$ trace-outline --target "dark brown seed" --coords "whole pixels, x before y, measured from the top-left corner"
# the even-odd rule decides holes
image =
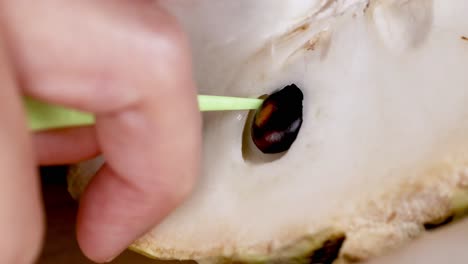
[[[346,238],[346,236],[344,235],[339,237],[332,239],[326,241],[321,248],[313,252],[309,259],[308,263],[311,264],[331,264],[338,258],[340,251],[341,248]]]
[[[295,84],[291,84],[278,91],[273,93],[265,99],[261,107],[256,113],[252,125],[251,133],[253,142],[264,153],[269,154],[280,153],[288,150],[297,137],[302,124],[303,107],[302,103],[303,99],[303,93]]]
[[[449,224],[454,220],[454,215],[450,215],[446,217],[429,222],[425,223],[424,222],[424,226],[425,230],[430,231]]]

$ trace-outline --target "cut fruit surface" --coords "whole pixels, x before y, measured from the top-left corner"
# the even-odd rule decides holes
[[[303,120],[301,130],[292,146],[282,157],[251,162],[243,155],[244,128],[249,112],[204,113],[204,143],[202,176],[192,196],[163,222],[136,242],[132,248],[143,254],[160,259],[193,259],[203,262],[281,262],[288,259],[307,263],[316,252],[323,252],[329,241],[343,241],[334,244],[335,257],[321,261],[325,263],[343,263],[363,260],[392,250],[424,233],[426,229],[452,217],[457,218],[468,204],[463,198],[468,191],[468,42],[462,38],[468,34],[468,2],[464,0],[346,0],[342,1],[260,0],[254,1],[175,0],[162,2],[181,22],[189,34],[194,54],[196,78],[201,93],[245,97],[260,97],[295,82],[303,92]],[[102,163],[100,158],[76,165],[69,174],[69,190],[76,199]]]

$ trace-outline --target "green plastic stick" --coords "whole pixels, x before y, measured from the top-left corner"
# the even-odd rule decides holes
[[[36,131],[57,128],[69,127],[74,126],[80,126],[91,125],[95,123],[94,116],[91,114],[81,112],[71,109],[69,109],[59,106],[48,104],[29,98],[25,98],[24,101],[26,109],[28,119],[28,123],[31,130]]]
[[[227,97],[221,96],[199,95],[198,98],[199,107],[200,111],[216,111],[239,110],[247,110],[258,109],[261,105],[263,101],[262,99],[252,98]]]
[[[59,106],[49,104],[29,98],[24,98],[30,130],[36,131],[59,128],[90,125],[94,124],[95,120],[94,115]],[[198,98],[199,107],[200,111],[217,111],[240,110],[250,110],[257,109],[262,105],[263,99],[217,96],[203,95],[199,95]]]

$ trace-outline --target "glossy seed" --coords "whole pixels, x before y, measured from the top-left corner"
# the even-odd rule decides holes
[[[302,124],[303,106],[303,93],[295,84],[291,84],[278,91],[274,92],[265,99],[261,107],[256,113],[252,124],[251,135],[254,143],[260,151],[266,154],[271,154],[280,153],[288,150],[296,139]]]

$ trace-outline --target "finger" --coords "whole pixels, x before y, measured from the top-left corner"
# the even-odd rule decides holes
[[[100,153],[95,131],[95,127],[81,127],[77,128],[70,128],[34,133],[34,148],[36,151],[36,159],[40,165],[60,165],[76,163],[82,161],[95,157]]]
[[[0,122],[2,126],[0,138],[0,233],[3,237],[0,241],[0,263],[33,263],[40,250],[44,226],[41,199],[37,175],[36,175],[31,143],[29,138],[18,92],[6,55],[4,48],[0,43],[0,97],[3,101],[0,105]]]
[[[140,70],[152,77],[143,82],[135,82],[134,86],[143,91],[144,96],[132,106],[121,108],[117,111],[102,114],[97,117],[97,134],[102,150],[108,163],[90,184],[83,196],[78,219],[78,232],[81,245],[98,260],[107,260],[114,257],[128,245],[162,220],[188,196],[194,184],[198,170],[200,142],[200,116],[196,100],[196,93],[190,70],[190,55],[186,44],[176,25],[164,13],[158,13],[158,24],[169,28],[157,33],[170,44],[170,48],[156,47],[158,53],[148,65],[140,66]],[[123,69],[122,74],[129,71]]]
[[[25,93],[36,98],[50,102],[60,104],[95,113],[108,113],[136,105],[153,90],[160,90],[160,99],[169,88],[153,83],[153,87],[146,89],[146,83],[153,82],[160,75],[167,75],[172,68],[180,65],[165,63],[156,63],[161,57],[176,56],[185,56],[176,52],[177,48],[172,41],[180,32],[172,30],[170,23],[161,17],[162,12],[155,8],[154,1],[131,1],[127,0],[107,1],[90,1],[82,0],[66,3],[59,0],[48,0],[33,3],[27,0],[7,1],[1,17],[8,26],[7,31],[13,58],[21,74],[19,77]],[[182,72],[179,78],[185,78]]]
[[[149,1],[78,1],[68,2],[48,0],[33,8],[30,1],[26,1],[23,12],[9,12],[9,14],[19,14],[15,24],[25,26],[30,33],[26,36],[17,26],[9,31],[14,41],[15,59],[22,72],[22,79],[26,92],[43,99],[97,113],[96,134],[100,148],[107,162],[106,166],[96,175],[81,198],[78,220],[78,237],[80,245],[86,255],[95,261],[106,261],[112,258],[165,217],[190,193],[198,172],[201,131],[201,120],[196,99],[196,90],[192,79],[190,55],[185,37],[173,19]],[[23,18],[29,9],[34,11],[29,17]],[[47,2],[53,2],[53,8],[48,9]],[[48,14],[47,20],[36,16]],[[29,52],[34,49],[42,52]],[[49,29],[46,33],[40,29]]]

